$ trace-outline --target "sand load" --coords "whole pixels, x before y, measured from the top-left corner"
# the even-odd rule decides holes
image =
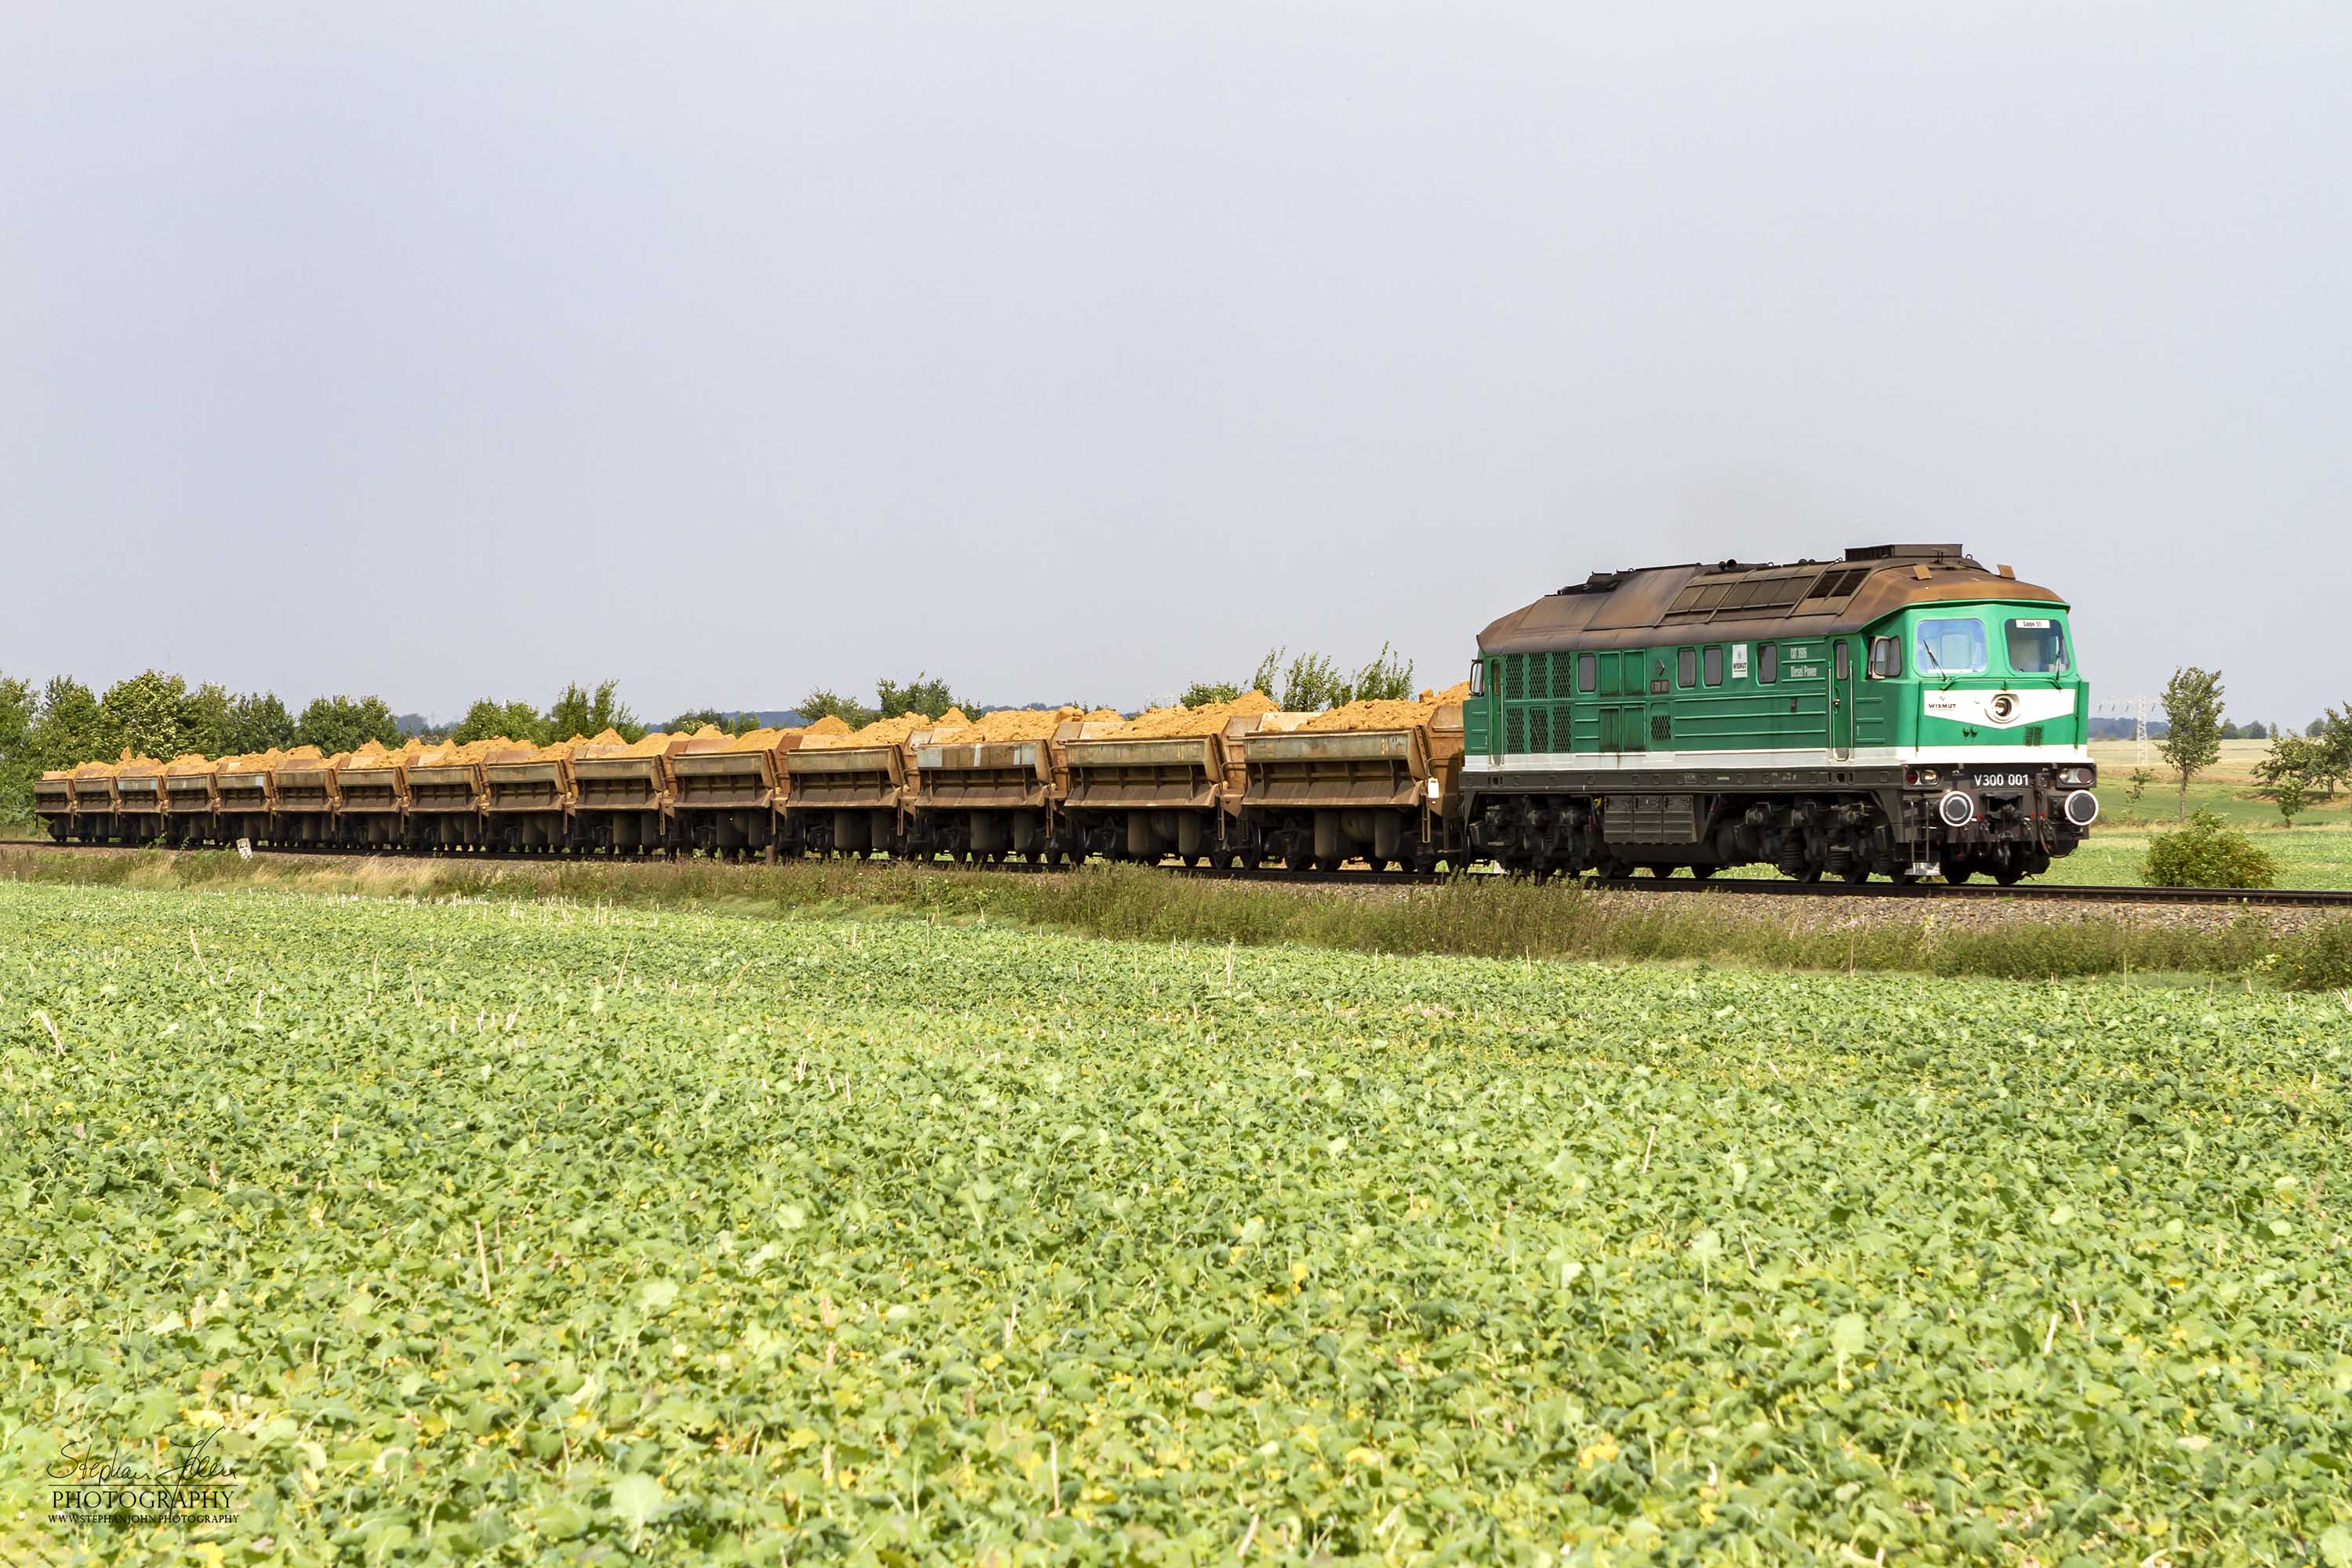
[[[917,731],[932,727],[933,721],[925,714],[910,712],[877,721],[853,731],[844,723],[839,730],[822,730],[814,726],[803,732],[802,750],[904,745]]]
[[[1063,722],[1085,720],[1090,716],[1074,705],[1052,709],[998,710],[951,729],[945,715],[933,728],[933,741],[944,744],[995,744],[1049,740]]]
[[[1124,723],[1108,738],[1129,740],[1196,736],[1222,733],[1233,719],[1254,717],[1276,710],[1276,704],[1259,691],[1252,690],[1230,701],[1189,708],[1179,706],[1150,710]]]

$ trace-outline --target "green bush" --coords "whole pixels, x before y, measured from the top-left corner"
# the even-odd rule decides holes
[[[2219,816],[2203,809],[2192,814],[2186,824],[2175,831],[2153,835],[2146,859],[2143,877],[2148,886],[2233,889],[2264,889],[2275,884],[2277,869],[2274,858],[2253,845],[2243,832],[2225,826]]]

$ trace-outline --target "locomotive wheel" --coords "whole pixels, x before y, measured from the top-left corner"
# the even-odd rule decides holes
[[[1842,880],[1850,885],[1859,885],[1868,881],[1870,871],[1867,864],[1857,864],[1847,867],[1841,874]]]
[[[1810,862],[1796,876],[1795,879],[1806,884],[1813,884],[1822,881],[1825,868],[1819,862]]]
[[[1946,882],[1954,886],[1966,883],[1973,873],[1973,868],[1968,865],[1946,862],[1943,873]]]
[[[1719,868],[1716,866],[1709,864],[1697,864],[1690,868],[1693,877],[1696,879],[1703,880],[1712,878]]]

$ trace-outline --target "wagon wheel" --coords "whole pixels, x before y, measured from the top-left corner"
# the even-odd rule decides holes
[[[1973,866],[1948,861],[1944,864],[1943,875],[1948,884],[1956,885],[1966,883],[1973,873]]]
[[[1696,864],[1690,868],[1691,873],[1696,879],[1704,880],[1713,877],[1718,868],[1717,866],[1709,864]]]
[[[1871,871],[1866,864],[1858,863],[1849,866],[1841,872],[1841,879],[1850,885],[1858,885],[1867,881]]]
[[[1808,863],[1796,876],[1795,879],[1807,884],[1819,883],[1822,879],[1825,869],[1821,862],[1816,861]]]
[[[1994,879],[2000,886],[2014,886],[2025,874],[2023,867],[2013,859],[2006,859],[1993,873]]]

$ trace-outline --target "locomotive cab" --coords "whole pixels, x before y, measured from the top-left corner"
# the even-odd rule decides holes
[[[1918,870],[1931,864],[1958,879],[1979,870],[2006,879],[2046,869],[2051,858],[2071,852],[2098,816],[2095,768],[2088,752],[2088,688],[2077,672],[2072,627],[2061,604],[1988,601],[1942,602],[1909,608],[1868,628],[1862,637],[1864,678],[1854,698],[1857,744],[1887,747],[1903,764],[1902,837],[1921,849]]]

